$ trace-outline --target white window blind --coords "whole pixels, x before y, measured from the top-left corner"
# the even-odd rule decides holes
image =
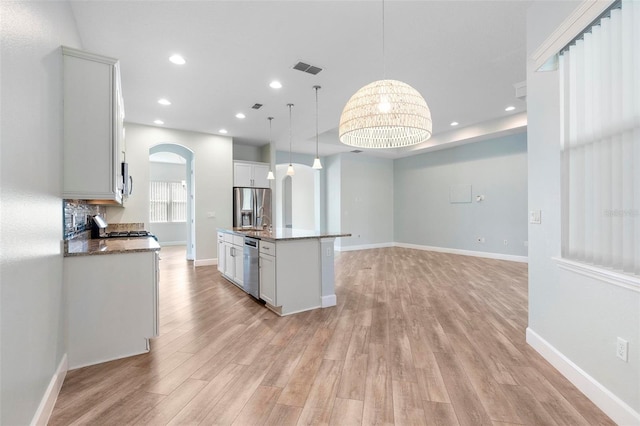
[[[640,2],[623,0],[619,8],[610,11],[610,16],[604,17],[561,55],[559,59],[562,121],[563,195],[563,234],[562,255],[566,258],[631,274],[640,275]]]
[[[187,196],[186,185],[180,182],[150,181],[150,222],[185,222],[186,218]]]

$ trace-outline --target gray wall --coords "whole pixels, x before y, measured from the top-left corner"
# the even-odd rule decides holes
[[[161,245],[174,244],[186,244],[187,238],[187,231],[186,222],[178,222],[174,223],[149,223],[149,231],[155,235]],[[158,181],[179,182],[186,179],[186,164],[178,164],[155,162],[149,162],[149,179],[153,181]]]
[[[352,234],[351,237],[341,239],[341,248],[372,245],[389,244],[393,241],[393,227],[394,207],[392,201],[394,197],[394,177],[392,160],[365,156],[361,154],[346,153],[341,155],[341,182],[340,195],[341,229]]]
[[[156,162],[150,162],[149,167],[149,179],[152,180],[157,181],[180,182],[186,179],[186,164],[179,164]]]
[[[396,242],[444,248],[522,256],[527,256],[527,166],[527,147],[526,134],[522,133],[500,138],[394,160],[394,192],[395,216],[394,229]],[[472,185],[472,203],[450,203],[450,185]],[[475,195],[485,195],[484,201],[476,202]],[[485,243],[478,243],[478,237],[484,238]]]
[[[1,41],[1,108],[2,112],[1,129],[1,204],[2,218],[0,259],[1,275],[0,297],[1,349],[1,378],[0,423],[4,425],[30,424],[50,382],[66,350],[66,343],[64,322],[61,242],[63,221],[62,180],[63,113],[62,108],[62,60],[60,44],[81,48],[74,20],[68,2],[5,2],[0,4],[2,20]]]
[[[327,230],[334,232],[342,230],[341,223],[341,203],[340,205],[341,195],[340,175],[341,169],[341,155],[332,155],[324,159],[323,165],[325,173],[325,196],[326,202],[324,205],[324,216]],[[341,245],[342,240],[340,237],[336,242],[337,245]]]
[[[217,253],[216,228],[232,227],[232,207],[233,163],[231,138],[201,133],[161,128],[129,123],[125,123],[127,139],[126,148],[130,174],[134,177],[137,188],[126,202],[126,208],[107,207],[107,219],[113,223],[123,223],[140,222],[145,223],[145,227],[149,227],[149,148],[160,143],[172,143],[184,146],[194,152],[195,196],[195,218],[196,250],[195,257],[196,263],[216,259]]]
[[[249,145],[244,145],[236,143],[233,143],[233,160],[244,161],[259,162],[263,162],[263,148],[261,147]]]
[[[393,160],[366,156],[361,154],[344,153],[327,157],[323,159],[326,200],[324,207],[324,213],[328,230],[352,233],[351,237],[337,238],[336,247],[342,250],[362,248],[384,245],[391,245],[393,241],[393,175]]]
[[[638,414],[640,407],[640,292],[617,286],[558,268],[553,258],[561,256],[561,203],[559,86],[557,72],[536,72],[530,60],[527,69],[527,88],[529,153],[528,157],[529,183],[529,210],[542,210],[542,224],[529,226],[529,328],[561,354],[627,404]],[[542,2],[529,8],[527,21],[528,58],[575,7],[576,3]],[[629,341],[629,361],[625,363],[616,358],[616,339],[619,335]]]

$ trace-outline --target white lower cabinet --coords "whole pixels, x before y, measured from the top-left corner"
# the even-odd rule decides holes
[[[237,235],[229,233],[219,233],[218,242],[219,240],[219,253],[224,253],[222,264],[221,266],[219,260],[219,269],[225,277],[243,289],[244,262],[243,258],[244,242],[244,237],[241,235]],[[223,243],[224,250],[220,247],[220,234],[223,238]]]
[[[225,258],[224,275],[228,278],[233,279],[235,274],[236,264],[235,266],[236,260],[235,251],[233,245],[229,243],[225,243]]]
[[[69,369],[77,368],[147,352],[149,351],[148,339],[158,336],[159,271],[157,251],[64,257],[64,280],[67,302],[68,361]]]
[[[272,306],[277,306],[276,277],[276,269],[275,244],[262,241],[260,243],[259,266],[260,294],[260,298]]]
[[[217,254],[218,252],[218,271],[224,274],[225,272],[226,257],[225,248],[224,233],[218,232],[218,241],[217,245],[218,249]]]

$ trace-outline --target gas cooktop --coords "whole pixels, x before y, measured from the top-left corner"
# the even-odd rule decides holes
[[[153,236],[150,232],[142,230],[137,230],[139,231],[118,231],[110,232],[105,236],[109,238],[120,237],[144,237]]]
[[[116,231],[105,234],[102,238],[125,238],[146,237],[154,237],[154,235],[147,231],[143,230],[136,231]]]

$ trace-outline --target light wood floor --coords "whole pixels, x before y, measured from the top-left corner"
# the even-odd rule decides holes
[[[161,273],[161,336],[153,340],[151,353],[68,372],[51,419],[50,425],[85,424],[268,424],[272,425],[323,424],[507,425],[512,424],[541,425],[614,424],[604,414],[524,342],[527,319],[527,264],[396,248],[349,252],[336,256],[336,290],[339,306],[280,318],[223,279],[214,266],[194,269],[184,258],[184,248],[162,248]]]

